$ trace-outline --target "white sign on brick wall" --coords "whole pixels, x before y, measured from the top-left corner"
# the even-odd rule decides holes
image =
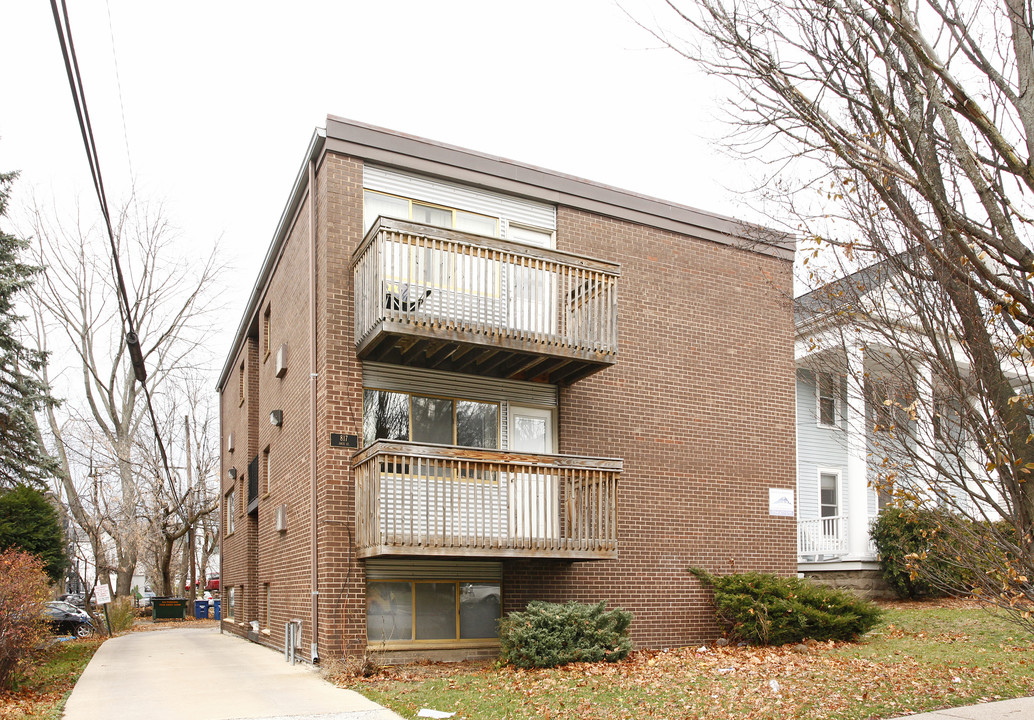
[[[795,515],[794,501],[794,491],[791,489],[785,489],[769,488],[769,513],[771,516],[792,517]]]

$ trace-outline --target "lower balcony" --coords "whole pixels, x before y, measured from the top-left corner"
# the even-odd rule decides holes
[[[365,557],[400,555],[498,558],[527,557],[579,560],[617,558],[617,480],[622,468],[622,460],[487,450],[396,441],[377,441],[355,455],[358,556]]]

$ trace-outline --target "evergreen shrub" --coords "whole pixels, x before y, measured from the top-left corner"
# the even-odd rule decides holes
[[[714,602],[719,620],[729,626],[728,632],[732,638],[753,644],[776,645],[801,642],[807,639],[819,641],[834,640],[853,640],[873,628],[880,620],[881,612],[876,606],[845,591],[797,578],[789,578],[755,572],[718,576],[697,568],[689,568],[691,572],[714,590]]]
[[[604,601],[594,605],[571,602],[566,604],[531,601],[524,612],[512,612],[500,622],[500,638],[501,658],[504,662],[523,668],[549,668],[573,662],[617,661],[627,656],[632,647],[628,632],[633,614],[618,607],[607,612]]]
[[[940,529],[950,518],[937,511],[888,507],[881,510],[870,532],[879,555],[883,578],[901,599],[913,599],[945,596],[944,588],[964,586],[964,579],[960,571],[947,558],[950,554]]]

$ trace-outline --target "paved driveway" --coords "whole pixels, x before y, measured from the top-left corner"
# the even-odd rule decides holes
[[[322,720],[399,720],[399,716],[352,691],[334,687],[320,678],[307,664],[289,665],[281,654],[211,628],[131,633],[105,642],[96,653],[69,697],[63,716],[64,720],[110,720],[114,718],[138,718],[142,720],[226,720],[232,718],[318,718]]]

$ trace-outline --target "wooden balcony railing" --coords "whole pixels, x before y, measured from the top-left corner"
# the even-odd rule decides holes
[[[379,218],[353,256],[356,344],[360,358],[491,376],[569,383],[617,362],[617,283],[620,268],[615,264],[548,249],[404,221]]]
[[[359,557],[391,555],[428,555],[470,557],[539,557],[569,559],[604,559],[617,557],[617,482],[622,460],[519,453],[380,440],[359,452],[353,460],[356,482],[357,543]]]

